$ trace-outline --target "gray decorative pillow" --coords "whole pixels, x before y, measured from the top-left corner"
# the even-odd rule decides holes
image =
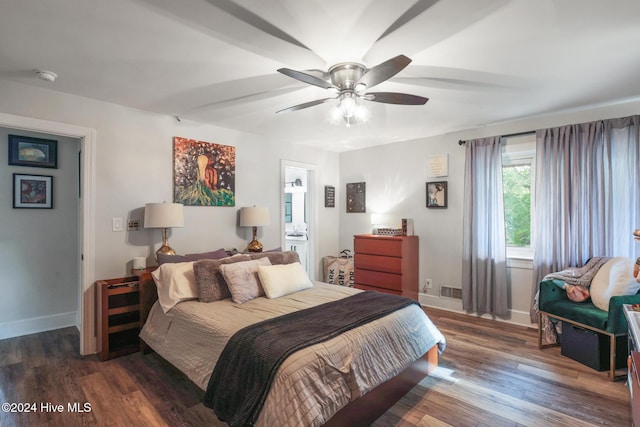
[[[228,264],[251,260],[250,256],[246,255],[237,255],[230,257],[215,260],[211,259],[200,260],[194,263],[193,268],[196,281],[198,288],[198,293],[199,301],[204,302],[212,302],[230,298],[231,294],[225,281],[220,271],[220,266]]]
[[[258,277],[258,268],[261,264],[263,266],[272,265],[268,257],[262,258],[244,262],[225,265],[220,265],[220,270],[228,286],[233,302],[239,304],[249,301],[265,294]]]
[[[287,251],[283,252],[272,252],[250,253],[251,259],[255,259],[268,258],[272,265],[287,264],[291,264],[296,262],[300,262],[299,257],[297,252],[293,251]]]

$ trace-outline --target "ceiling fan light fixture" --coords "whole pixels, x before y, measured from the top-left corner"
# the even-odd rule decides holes
[[[350,93],[345,93],[340,96],[339,106],[338,107],[342,113],[343,117],[349,118],[354,116],[358,105],[354,94]]]
[[[343,116],[341,110],[339,109],[337,104],[330,109],[327,115],[327,119],[330,123],[334,125],[338,125],[343,122]]]
[[[355,117],[358,122],[359,123],[363,123],[368,121],[370,116],[370,112],[369,111],[364,105],[360,104],[356,107]]]
[[[357,95],[353,92],[344,92],[338,96],[338,104],[331,108],[328,114],[328,121],[335,125],[344,124],[348,127],[365,122],[369,119],[370,115],[369,110],[359,102]]]
[[[343,122],[349,126],[367,121],[369,117],[369,111],[362,105],[362,101],[371,101],[384,104],[407,105],[424,105],[429,98],[410,94],[391,92],[382,92],[366,93],[365,91],[393,77],[409,65],[412,60],[404,55],[398,55],[371,68],[367,68],[363,65],[355,62],[343,62],[330,67],[328,71],[329,80],[324,80],[311,74],[286,68],[281,68],[276,71],[307,84],[329,90],[338,96],[321,99],[300,104],[279,111],[296,111],[325,103],[337,99],[338,103],[329,112],[327,118],[330,122],[337,124]]]

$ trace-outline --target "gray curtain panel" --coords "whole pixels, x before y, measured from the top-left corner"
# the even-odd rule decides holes
[[[502,185],[502,147],[500,136],[466,141],[463,234],[463,258],[462,289],[463,309],[481,314],[488,313],[500,316],[508,315],[506,251]]]
[[[640,254],[640,246],[633,241],[631,232],[640,226],[640,115],[614,119],[541,130],[537,130],[536,163],[536,178],[533,279],[531,317],[532,322],[536,322],[537,306],[535,299],[540,281],[548,273],[560,271],[568,267],[580,267],[592,256],[623,256],[634,258]]]

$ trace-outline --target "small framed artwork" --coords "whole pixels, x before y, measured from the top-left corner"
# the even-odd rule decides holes
[[[327,207],[331,207],[331,208],[335,207],[335,187],[333,186],[325,186],[324,189],[324,206]]]
[[[346,209],[347,213],[366,213],[366,182],[360,182],[358,183],[350,183],[346,184],[346,199],[347,204]]]
[[[9,145],[8,160],[9,165],[49,168],[57,168],[57,141],[53,140],[14,135],[9,135],[8,138]]]
[[[13,208],[49,209],[53,208],[52,198],[53,192],[53,176],[17,174],[13,173]]]
[[[426,208],[447,208],[448,192],[447,181],[439,181],[435,182],[426,182]]]

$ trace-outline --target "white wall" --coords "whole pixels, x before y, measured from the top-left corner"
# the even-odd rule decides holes
[[[433,286],[426,296],[420,296],[423,304],[454,310],[462,310],[461,301],[438,297],[440,286],[461,287],[462,251],[462,235],[465,149],[457,141],[496,135],[502,135],[601,119],[640,114],[640,100],[623,104],[561,114],[555,114],[467,131],[397,143],[344,153],[340,154],[340,196],[340,234],[339,244],[341,249],[353,249],[353,234],[371,233],[370,213],[385,213],[392,218],[390,225],[400,229],[400,218],[414,218],[415,234],[420,237],[420,286],[427,277],[433,280]],[[503,320],[529,325],[529,312],[532,276],[529,263],[518,261],[512,263],[508,273],[511,283],[509,293],[511,314]],[[366,213],[346,213],[344,191],[347,183],[366,182]],[[448,209],[426,209],[426,181],[448,180]],[[427,178],[427,159],[433,155],[449,154],[449,175],[445,178]]]
[[[78,160],[79,140],[66,137],[54,137],[44,134],[0,127],[0,141],[8,145],[8,134],[58,140],[57,149],[58,168],[39,168],[8,165],[8,149],[0,150],[0,219],[0,263],[3,297],[0,301],[0,339],[41,330],[76,325],[78,321],[78,293],[79,259],[77,218],[78,214]],[[12,209],[13,173],[52,176],[53,191],[52,195],[53,209]]]
[[[96,249],[95,280],[129,275],[133,256],[146,256],[150,265],[160,240],[160,231],[144,230],[125,232],[112,232],[112,217],[141,218],[145,203],[172,200],[172,136],[180,136],[236,147],[236,207],[185,207],[185,228],[171,230],[170,245],[180,253],[190,253],[221,248],[244,248],[250,239],[251,230],[237,227],[237,213],[241,206],[259,205],[268,207],[273,216],[281,213],[281,158],[318,165],[317,180],[318,231],[316,272],[320,278],[320,257],[337,252],[337,209],[321,209],[324,185],[336,185],[338,171],[338,154],[222,128],[183,121],[179,123],[174,118],[51,91],[2,81],[0,85],[0,113],[43,119],[96,129],[96,217],[95,225]],[[274,221],[272,226],[261,228],[258,238],[268,248],[280,246],[283,232]],[[19,283],[6,283],[10,290]]]

